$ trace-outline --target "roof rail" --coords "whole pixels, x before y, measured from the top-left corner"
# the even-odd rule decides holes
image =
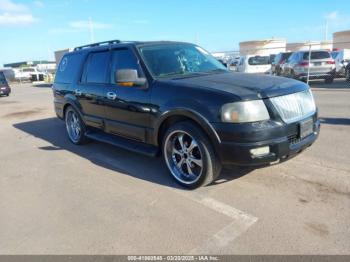
[[[87,48],[96,47],[104,45],[110,45],[120,43],[122,42],[119,40],[108,40],[110,41],[106,41],[94,43],[90,44],[77,47],[74,48],[74,51],[81,50]]]

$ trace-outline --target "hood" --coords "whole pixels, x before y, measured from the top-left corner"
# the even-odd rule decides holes
[[[308,85],[300,81],[288,78],[265,75],[239,73],[231,72],[221,73],[207,75],[173,79],[167,81],[174,85],[188,86],[200,88],[206,88],[231,93],[239,97],[243,100],[266,98],[289,94],[302,91],[308,89]]]

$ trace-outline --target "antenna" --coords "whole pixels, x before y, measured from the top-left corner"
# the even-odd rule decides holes
[[[92,19],[93,18],[89,17],[89,24],[90,38],[90,42],[93,43],[95,42],[94,37],[94,31]]]

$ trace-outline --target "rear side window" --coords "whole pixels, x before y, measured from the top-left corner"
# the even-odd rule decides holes
[[[311,57],[312,61],[314,59],[325,59],[330,58],[330,53],[328,52],[322,51],[318,51],[314,52],[315,51],[311,52]],[[309,52],[305,52],[307,53],[304,53],[303,58],[304,60],[308,60],[309,58]]]
[[[282,56],[282,60],[286,60],[284,61],[288,60],[288,59],[291,55],[293,53],[283,53]]]
[[[91,53],[88,58],[87,60],[87,64],[84,71],[83,78],[85,78],[86,79],[82,82],[90,83],[94,83],[103,84],[108,82],[107,79],[107,74],[109,66],[109,61],[110,55],[109,51],[104,51],[106,52],[99,52]]]
[[[83,55],[79,53],[71,53],[73,54],[68,54],[63,57],[58,67],[56,72],[55,83],[60,83],[71,84],[77,75],[80,71],[81,66],[83,58]]]
[[[137,70],[139,78],[140,77],[144,77],[144,75],[139,63],[138,59],[132,51],[128,49],[121,49],[119,50],[113,50],[112,54],[111,77],[112,83],[115,83],[117,79],[115,79],[115,73],[117,70],[124,69],[133,69]]]
[[[268,56],[256,56],[254,57],[250,57],[248,60],[248,64],[251,65],[268,65],[270,61],[270,57]]]

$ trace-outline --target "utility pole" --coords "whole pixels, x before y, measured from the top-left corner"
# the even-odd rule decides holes
[[[90,42],[93,43],[95,42],[94,35],[94,31],[92,19],[93,18],[89,17],[89,24],[90,38]]]

